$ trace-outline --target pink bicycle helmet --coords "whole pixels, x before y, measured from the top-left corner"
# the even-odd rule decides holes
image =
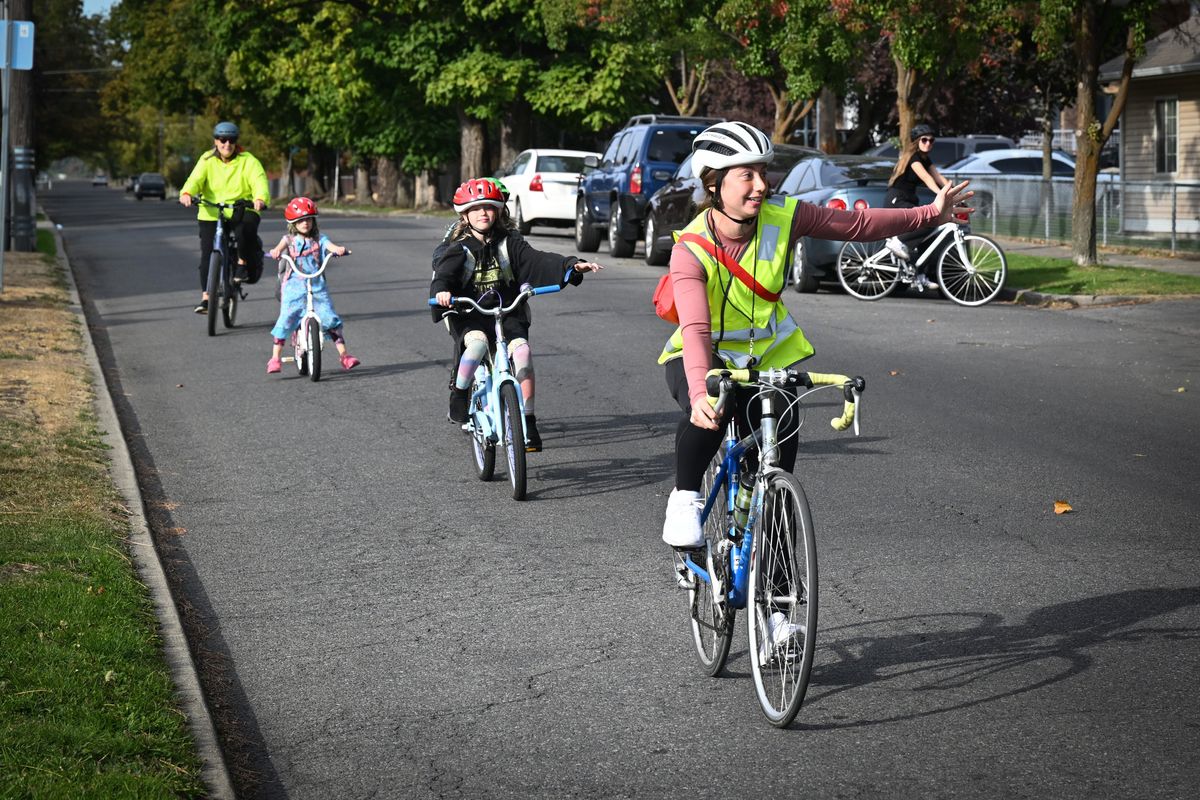
[[[475,206],[487,205],[502,209],[504,205],[503,195],[495,183],[489,179],[472,179],[460,185],[454,194],[452,201],[454,210],[459,213],[464,212]]]
[[[298,197],[290,201],[285,208],[284,213],[285,219],[289,222],[295,222],[305,218],[318,216],[318,212],[316,204],[310,199],[306,197]]]

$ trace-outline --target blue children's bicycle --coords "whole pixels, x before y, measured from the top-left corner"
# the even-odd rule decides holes
[[[322,354],[324,343],[324,332],[319,318],[314,309],[312,282],[324,272],[331,258],[339,257],[331,252],[327,252],[317,270],[312,273],[306,273],[299,268],[288,253],[282,252],[279,259],[296,275],[306,281],[306,312],[297,329],[291,335],[291,343],[294,349],[295,357],[285,357],[281,360],[295,363],[301,376],[308,375],[314,383],[319,381],[321,376]],[[347,249],[346,256],[351,253]]]
[[[507,342],[502,329],[502,319],[534,296],[561,291],[561,286],[534,287],[524,283],[517,298],[508,306],[487,308],[469,297],[451,297],[451,303],[493,317],[495,321],[495,348],[477,368],[469,396],[468,421],[463,427],[470,435],[473,460],[479,480],[487,481],[493,478],[497,443],[502,443],[506,454],[509,480],[514,500],[525,500],[527,484],[526,455],[526,436],[523,395],[518,381],[511,372]],[[493,289],[484,293],[478,300],[485,301],[491,295],[499,302],[500,294]],[[436,300],[431,298],[428,305],[437,306]],[[452,309],[442,315],[458,313]]]
[[[785,727],[795,718],[806,692],[814,656],[818,603],[818,581],[815,537],[807,499],[798,478],[778,466],[780,418],[797,413],[797,430],[803,423],[803,400],[815,391],[833,386],[842,389],[845,402],[842,416],[831,421],[835,430],[859,429],[854,409],[865,386],[864,379],[789,370],[712,370],[707,379],[708,394],[717,398],[717,408],[722,411],[737,385],[753,388],[752,402],[761,405],[761,426],[746,432],[746,414],[739,413],[727,428],[725,441],[704,478],[702,522],[706,541],[703,548],[675,553],[677,583],[688,591],[691,638],[706,673],[714,677],[722,671],[730,648],[737,610],[748,609],[749,656],[757,694],[763,712],[774,726]],[[747,475],[746,456],[757,453],[758,469]],[[796,396],[778,389],[807,388]]]

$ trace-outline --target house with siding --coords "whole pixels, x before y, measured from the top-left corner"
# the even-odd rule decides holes
[[[1135,65],[1121,122],[1121,226],[1125,233],[1161,233],[1170,231],[1200,237],[1200,14],[1194,13],[1187,21],[1147,42],[1145,54]],[[1100,66],[1100,83],[1114,85],[1120,80],[1122,61],[1119,57]]]

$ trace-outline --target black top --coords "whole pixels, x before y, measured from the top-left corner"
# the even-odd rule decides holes
[[[903,173],[895,178],[890,187],[898,197],[918,205],[917,190],[926,184],[917,176],[913,168],[914,164],[918,163],[922,164],[928,173],[932,175],[933,166],[928,155],[918,151],[913,156]]]
[[[431,298],[441,291],[448,291],[455,296],[468,296],[477,300],[489,289],[495,288],[500,295],[502,304],[507,305],[515,299],[522,284],[528,283],[535,287],[551,285],[580,285],[584,274],[570,269],[580,260],[576,257],[536,250],[521,236],[501,229],[487,242],[481,242],[472,235],[439,246],[440,255],[435,262],[430,291]],[[494,324],[492,319],[472,311],[459,313],[457,321],[469,327],[490,331]],[[509,318],[529,326],[529,309],[527,304],[514,312]],[[432,307],[434,322],[440,321],[445,309]],[[507,252],[508,270],[504,268],[500,252],[502,244]]]

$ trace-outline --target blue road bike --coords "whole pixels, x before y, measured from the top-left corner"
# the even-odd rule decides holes
[[[207,331],[209,336],[215,336],[218,308],[225,328],[233,328],[236,324],[238,303],[246,296],[233,281],[233,271],[237,262],[237,227],[246,208],[252,208],[253,202],[240,199],[232,203],[216,203],[196,195],[195,201],[214,208],[217,212],[217,226],[207,272],[206,289],[209,298],[207,316]],[[225,211],[230,211],[230,217],[226,217]],[[257,247],[261,251],[261,241]]]
[[[738,385],[754,389],[751,401],[761,407],[760,427],[748,431],[745,413],[736,413],[721,448],[706,474],[702,488],[704,547],[675,553],[678,585],[687,590],[691,639],[707,675],[719,675],[728,657],[737,611],[746,609],[750,660],[758,701],[771,724],[784,728],[793,721],[805,697],[815,651],[818,604],[818,578],[816,545],[811,514],[803,488],[796,477],[778,466],[780,420],[790,414],[798,415],[796,430],[803,424],[803,401],[819,389],[840,388],[844,398],[843,415],[831,421],[835,430],[859,429],[855,411],[865,384],[864,379],[783,369],[763,370],[711,370],[706,387],[721,411]],[[749,471],[746,456],[757,453],[758,469]]]
[[[497,444],[502,444],[505,451],[512,496],[515,500],[525,500],[527,487],[526,448],[527,436],[524,413],[524,398],[518,381],[511,371],[507,341],[502,330],[502,319],[536,295],[558,292],[562,286],[533,287],[523,283],[517,297],[507,306],[484,307],[481,303],[492,296],[498,304],[501,296],[494,289],[486,291],[477,301],[468,297],[451,297],[451,306],[459,306],[495,318],[495,347],[477,368],[469,395],[468,420],[463,427],[470,436],[473,463],[480,480],[490,481],[494,474]],[[437,306],[436,301],[431,298],[428,305]],[[452,308],[442,316],[458,312]]]

